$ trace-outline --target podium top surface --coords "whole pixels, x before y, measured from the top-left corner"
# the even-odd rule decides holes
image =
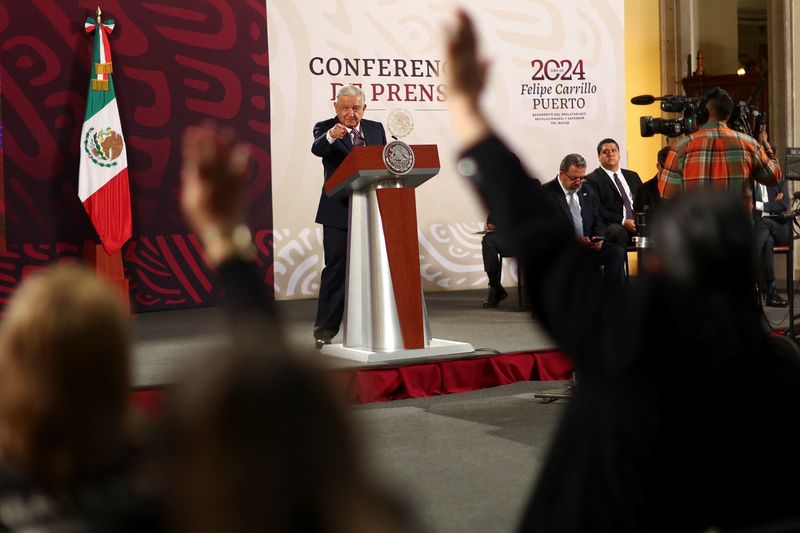
[[[387,169],[383,161],[383,152],[384,146],[369,146],[353,148],[324,186],[324,193],[329,196],[334,196],[364,189],[375,182],[388,179],[402,179],[404,186],[413,188],[417,187],[438,173],[440,168],[437,145],[411,145],[414,155],[414,166],[409,172],[401,176],[396,176]]]

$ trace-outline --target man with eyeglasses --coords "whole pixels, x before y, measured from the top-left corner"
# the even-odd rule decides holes
[[[575,236],[579,243],[595,252],[598,264],[603,266],[606,278],[623,284],[625,277],[624,271],[625,249],[613,243],[606,242],[606,229],[592,195],[583,186],[586,170],[586,160],[579,154],[572,153],[565,156],[560,164],[558,177],[544,185],[543,189],[553,205],[574,230]]]
[[[588,175],[585,179],[593,186],[599,204],[598,208],[606,228],[608,240],[624,247],[629,245],[632,237],[637,231],[633,209],[633,197],[642,182],[637,172],[620,168],[620,151],[618,143],[613,139],[607,138],[598,142],[597,151],[600,166]]]
[[[349,219],[349,194],[330,198],[322,191],[315,221],[323,226],[323,245],[325,265],[321,274],[317,313],[314,330],[315,344],[318,349],[329,343],[339,330],[343,316],[345,293],[347,238]],[[336,116],[314,124],[312,153],[322,159],[325,182],[329,179],[347,156],[353,147],[371,145],[386,145],[387,141],[383,125],[379,122],[362,119],[366,106],[363,90],[350,84],[339,89],[334,106]]]

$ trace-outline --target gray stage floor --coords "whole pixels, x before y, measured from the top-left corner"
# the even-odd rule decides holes
[[[426,531],[437,533],[512,533],[517,525],[546,456],[560,416],[568,400],[542,404],[533,393],[548,389],[564,389],[564,382],[521,382],[510,385],[466,393],[354,406],[350,411],[358,433],[362,454],[374,476],[403,498]],[[553,345],[531,314],[518,308],[514,294],[496,310],[480,308],[485,291],[431,293],[426,296],[432,329],[435,337],[467,341],[478,347],[505,352],[546,348]],[[222,308],[209,308],[146,314],[135,317],[136,333],[135,357],[137,385],[168,384],[182,365],[222,341],[226,318]],[[312,356],[322,356],[312,348],[312,327],[316,300],[278,303],[289,340]],[[767,318],[777,327],[788,324],[786,309],[766,309]]]
[[[367,405],[352,409],[364,452],[373,476],[384,483],[407,503],[426,531],[438,533],[514,533],[544,460],[566,400],[545,404],[534,397],[534,392],[565,386],[564,382],[521,382],[516,384],[466,393]]]
[[[504,353],[554,347],[555,343],[549,338],[528,310],[520,308],[517,301],[516,290],[512,289],[509,297],[497,309],[482,309],[481,303],[486,295],[486,290],[426,293],[426,300],[432,335],[436,338],[468,342],[478,351]],[[134,356],[134,382],[136,386],[150,386],[171,383],[176,373],[188,361],[223,343],[227,317],[223,308],[201,308],[139,314],[134,320],[135,337]],[[284,325],[284,332],[289,342],[300,350],[313,351],[313,325],[316,308],[316,299],[277,302]],[[330,365],[338,367],[354,366],[353,362],[331,358]],[[342,342],[340,333],[333,342]]]
[[[480,305],[486,295],[485,290],[426,293],[426,301],[433,337],[468,342],[477,350],[484,353],[496,352],[500,353],[551,348],[556,346],[530,312],[518,307],[516,289],[511,289],[508,297],[497,309],[483,309]],[[190,360],[223,343],[227,317],[222,308],[201,308],[139,314],[133,319],[135,336],[134,355],[134,382],[136,386],[164,385],[173,382],[175,374]],[[278,301],[278,308],[284,324],[284,332],[289,342],[299,349],[314,353],[312,332],[317,300]],[[788,309],[766,308],[766,315],[774,328],[786,327],[788,323]],[[331,358],[330,365],[338,367],[354,366],[353,362]],[[333,342],[341,342],[340,334]]]

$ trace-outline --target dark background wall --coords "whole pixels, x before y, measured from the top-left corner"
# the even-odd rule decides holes
[[[208,305],[219,301],[212,272],[203,264],[197,239],[188,233],[178,206],[182,135],[185,127],[211,120],[231,127],[251,148],[254,158],[249,184],[252,206],[247,220],[253,232],[266,285],[272,287],[272,221],[269,146],[269,88],[265,1],[261,0],[116,0],[66,2],[55,0],[10,0],[0,4],[0,107],[3,138],[0,145],[4,247],[0,247],[0,304],[4,301],[27,271],[57,260],[80,256],[85,242],[97,239],[77,196],[79,136],[84,114],[93,37],[84,33],[83,22],[100,4],[104,19],[113,18],[117,24],[110,38],[114,72],[113,77],[127,148],[132,194],[134,238],[123,249],[126,275],[131,283],[131,302],[137,311]]]

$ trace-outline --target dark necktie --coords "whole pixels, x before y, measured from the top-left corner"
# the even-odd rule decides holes
[[[364,146],[366,145],[365,140],[358,130],[358,129],[354,128],[350,131],[352,131],[353,141],[353,146]]]
[[[633,219],[633,212],[632,207],[624,188],[617,174],[618,173],[614,173],[613,178],[620,195],[623,201],[625,212],[625,219]]]

